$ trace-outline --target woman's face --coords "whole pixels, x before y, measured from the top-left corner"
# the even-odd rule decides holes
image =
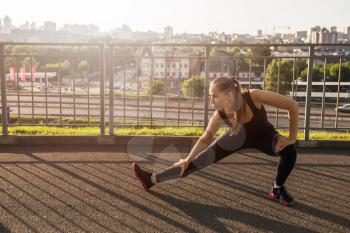
[[[225,109],[227,109],[232,105],[232,101],[229,94],[230,93],[220,92],[218,88],[215,87],[215,85],[210,85],[209,92],[209,94],[211,98],[210,102],[215,110],[222,111]]]

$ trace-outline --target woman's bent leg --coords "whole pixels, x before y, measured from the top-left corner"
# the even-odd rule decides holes
[[[266,154],[273,156],[279,156],[280,158],[277,168],[276,177],[276,184],[279,186],[283,186],[294,167],[296,161],[297,153],[295,149],[294,145],[289,145],[279,152],[275,152],[275,148],[279,134],[276,132],[272,132],[268,134],[266,134],[263,138],[265,139],[258,141],[254,147],[258,149]]]
[[[256,148],[265,153],[274,156],[280,156],[280,159],[277,168],[275,183],[272,187],[271,191],[269,193],[269,197],[273,200],[279,201],[282,205],[286,206],[290,206],[295,204],[295,203],[292,197],[286,190],[284,186],[283,186],[294,167],[296,161],[297,153],[295,149],[294,145],[289,145],[279,152],[275,152],[275,147],[277,142],[278,134],[277,132],[270,132],[272,133],[263,138],[266,140],[259,141],[256,145]]]

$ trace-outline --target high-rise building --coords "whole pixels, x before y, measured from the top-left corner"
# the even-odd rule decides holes
[[[170,26],[168,26],[164,28],[164,40],[168,40],[166,41],[172,40],[173,34],[173,28]]]
[[[129,26],[124,24],[125,25],[122,25],[120,36],[120,38],[124,40],[128,40],[132,38],[133,34],[132,30]]]
[[[96,36],[99,32],[99,27],[95,25],[89,24],[90,25],[78,24],[64,24],[62,28],[59,30],[63,31],[71,33],[71,34],[89,36]]]
[[[30,29],[30,26],[28,20],[26,23],[20,26],[19,25],[19,29],[28,30]]]
[[[333,29],[333,31],[330,31],[325,27],[320,30],[322,31],[312,31],[311,36],[311,43],[318,43],[322,44],[335,43],[337,42],[338,32],[337,34],[336,27],[334,30],[334,26],[331,30]]]
[[[307,31],[297,31],[296,34],[296,39],[299,40],[306,39],[307,37]]]
[[[312,43],[319,43],[319,35],[320,37],[319,32],[313,31],[312,31],[311,30],[310,41]]]
[[[2,32],[8,34],[9,34],[13,26],[12,25],[12,21],[10,17],[6,15],[5,16],[3,19],[3,25]]]
[[[262,31],[263,30],[259,29],[257,31],[257,36],[262,36]]]
[[[56,31],[56,23],[49,21],[45,21],[44,24],[44,31]]]
[[[36,23],[34,22],[33,21],[30,25],[30,30],[36,30]]]
[[[320,32],[321,31],[321,27],[320,26],[316,26],[311,28],[311,32]]]
[[[4,27],[11,27],[12,25],[12,20],[9,16],[5,15],[4,20],[3,18]]]

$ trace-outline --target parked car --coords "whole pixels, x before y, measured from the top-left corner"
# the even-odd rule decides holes
[[[340,106],[337,108],[334,109],[340,111],[338,112],[350,113],[350,104],[346,104],[342,106]]]

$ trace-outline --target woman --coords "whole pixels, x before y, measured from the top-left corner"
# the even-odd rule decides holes
[[[220,77],[213,80],[210,85],[209,92],[211,99],[211,103],[214,107],[215,111],[205,131],[193,148],[187,158],[181,159],[171,167],[157,174],[153,174],[143,170],[134,162],[132,166],[135,175],[140,181],[143,187],[146,191],[155,184],[167,180],[186,176],[193,172],[203,168],[224,158],[231,154],[244,148],[255,148],[271,156],[280,156],[280,160],[278,164],[276,178],[269,195],[271,199],[279,201],[283,206],[290,206],[294,204],[293,198],[286,190],[283,186],[292,170],[295,163],[297,154],[293,144],[296,142],[298,127],[298,103],[287,97],[272,92],[255,89],[242,91],[239,83],[237,80],[225,77]],[[290,123],[289,137],[280,136],[268,120],[264,105],[265,104],[288,110]],[[223,122],[231,128],[228,132],[211,143],[212,139]]]

